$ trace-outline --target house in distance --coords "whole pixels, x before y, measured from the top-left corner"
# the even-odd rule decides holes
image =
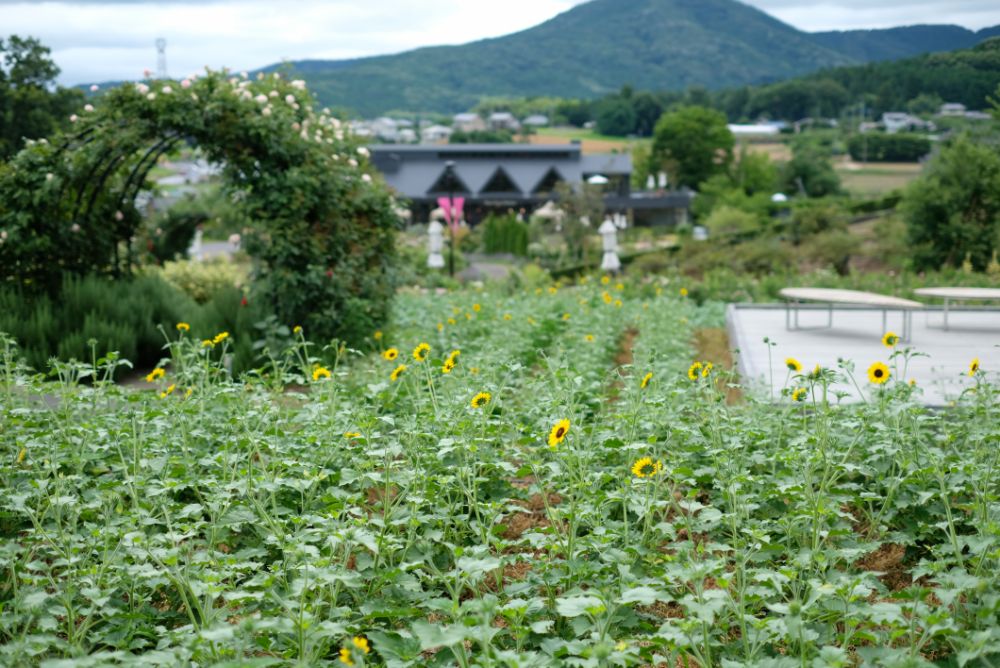
[[[474,225],[490,214],[524,210],[527,215],[554,198],[557,184],[564,182],[575,186],[590,181],[601,182],[606,212],[627,214],[637,225],[675,225],[687,222],[694,193],[688,190],[676,191],[660,190],[633,192],[631,188],[632,164],[630,155],[621,153],[583,154],[579,142],[565,145],[493,144],[415,145],[376,145],[370,147],[373,163],[400,198],[408,201],[414,222],[427,222],[433,210],[438,207],[438,198],[452,195],[465,198],[465,216],[468,223]],[[447,166],[452,162],[454,178],[450,180]]]

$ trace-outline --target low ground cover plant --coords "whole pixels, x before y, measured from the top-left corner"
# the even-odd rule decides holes
[[[945,412],[922,408],[904,370],[911,352],[887,336],[884,359],[828,370],[792,358],[776,404],[747,392],[739,399],[724,360],[692,348],[697,333],[722,325],[721,304],[697,304],[678,283],[640,285],[593,279],[576,286],[551,285],[513,294],[497,289],[399,295],[392,330],[371,333],[377,352],[365,354],[337,344],[314,346],[293,322],[288,343],[268,349],[264,368],[235,379],[223,364],[234,338],[227,332],[196,336],[184,321],[168,331],[162,363],[147,378],[149,390],[131,391],[108,382],[117,359],[57,366],[58,382],[44,382],[24,365],[10,336],[0,342],[0,663],[12,665],[700,666],[995,665],[1000,659],[1000,508],[997,392],[988,371],[970,364],[966,393]],[[866,401],[843,405],[828,389],[834,377],[850,374],[862,388]]]

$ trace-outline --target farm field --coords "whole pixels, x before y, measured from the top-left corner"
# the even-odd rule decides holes
[[[568,144],[575,140],[580,142],[584,154],[619,152],[630,152],[635,145],[651,145],[652,140],[648,138],[636,138],[614,137],[599,134],[594,130],[589,130],[571,127],[544,127],[537,129],[536,134],[530,135],[529,139],[532,144]]]
[[[911,353],[897,345],[852,372],[868,401],[842,406],[826,388],[850,369],[815,369],[811,359],[792,360],[777,404],[737,391],[724,360],[694,346],[723,325],[724,305],[686,299],[681,285],[590,280],[576,286],[402,293],[396,300],[392,327],[373,337],[374,352],[307,345],[300,330],[277,336],[263,370],[234,381],[225,372],[226,333],[170,330],[163,365],[149,374],[148,390],[132,391],[107,381],[115,356],[57,366],[57,379],[44,382],[19,365],[13,341],[0,340],[0,665],[453,666],[992,666],[1000,662],[1000,414],[994,370],[974,370],[969,391],[947,410],[931,411],[918,405],[904,371]],[[889,382],[870,383],[867,372],[873,363],[885,363]]]
[[[921,175],[924,165],[917,163],[872,163],[864,164],[846,160],[835,163],[835,167],[842,180],[843,187],[852,194],[859,196],[881,195],[894,190],[901,190]]]

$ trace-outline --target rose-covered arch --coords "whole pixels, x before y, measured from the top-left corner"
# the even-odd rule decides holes
[[[380,179],[372,178],[365,148],[357,146],[328,111],[317,112],[303,81],[288,81],[275,73],[251,78],[210,71],[206,75],[182,80],[152,80],[113,88],[72,117],[72,131],[47,141],[30,142],[11,162],[0,167],[0,281],[30,289],[55,290],[65,273],[122,276],[131,272],[135,263],[135,235],[142,218],[134,203],[159,157],[186,143],[199,146],[209,160],[222,164],[225,187],[252,223],[244,235],[244,246],[254,260],[253,298],[263,299],[283,322],[305,325],[314,338],[360,339],[385,318],[393,288],[389,279],[397,221],[391,197]]]

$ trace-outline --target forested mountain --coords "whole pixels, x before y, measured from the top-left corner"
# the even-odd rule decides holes
[[[714,90],[742,85],[775,82],[829,67],[909,56],[917,53],[970,46],[991,32],[976,33],[954,26],[918,26],[888,30],[814,34],[803,32],[737,0],[590,0],[536,27],[506,36],[462,45],[425,48],[399,54],[342,61],[296,61],[291,66],[306,78],[323,103],[370,116],[393,109],[451,112],[468,109],[487,96],[545,96],[596,98],[617,90],[624,84],[646,90],[681,90],[695,85]]]
[[[955,25],[913,25],[888,29],[868,30],[836,31],[812,33],[814,40],[825,46],[860,62],[873,62],[900,59],[928,53],[959,50],[970,48],[990,37],[1000,36],[1000,26],[974,31]]]

